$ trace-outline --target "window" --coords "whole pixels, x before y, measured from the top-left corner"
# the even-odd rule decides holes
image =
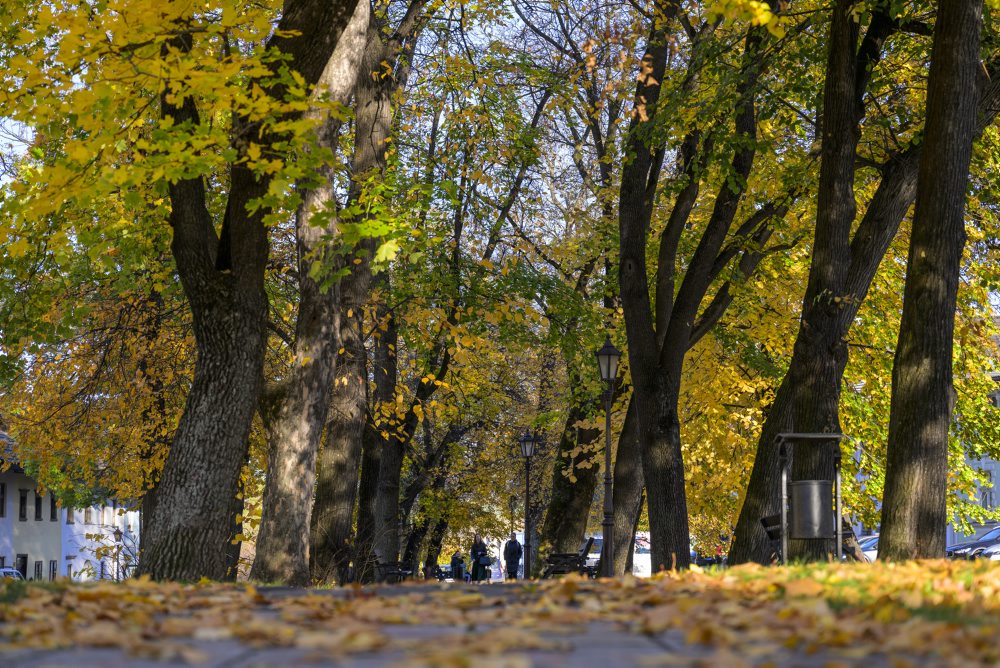
[[[980,487],[981,505],[983,508],[988,510],[994,508],[993,493],[993,477],[991,471],[985,471],[984,484]]]
[[[72,561],[68,561],[66,565],[66,577],[70,579],[72,578]]]
[[[50,521],[58,521],[58,509],[57,502],[56,498],[54,494],[50,494]]]
[[[67,505],[66,510],[66,524],[75,524],[75,512],[72,506]]]
[[[88,524],[92,524],[92,509],[88,506],[84,511],[84,523],[90,525]]]
[[[24,489],[20,489],[19,514],[19,521],[27,521],[27,505],[28,491],[30,490]]]
[[[28,575],[27,567],[28,561],[28,554],[17,554],[15,560],[15,567],[21,574],[24,579],[27,579]]]
[[[57,578],[57,573],[58,561],[56,560],[49,560],[49,580],[53,581]]]
[[[6,515],[6,483],[0,483],[0,518],[4,518]]]
[[[35,495],[35,521],[42,521],[43,517],[43,508],[42,497],[36,490]]]
[[[5,556],[1,555],[0,556],[0,569],[4,568],[5,566]]]
[[[1000,391],[995,391],[989,395],[989,400],[992,406],[997,407],[995,408],[1000,408]]]
[[[100,562],[99,579],[105,579],[105,575],[106,569],[104,560],[101,560]]]
[[[44,568],[44,562],[41,560],[36,560],[34,566],[34,581],[41,581],[43,576]]]

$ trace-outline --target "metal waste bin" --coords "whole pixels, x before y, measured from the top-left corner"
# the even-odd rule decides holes
[[[789,551],[788,539],[821,540],[834,540],[834,557],[839,561],[842,557],[842,537],[841,456],[839,444],[846,436],[839,433],[779,433],[774,440],[778,446],[781,471],[780,526],[781,562],[787,563]],[[790,480],[792,451],[795,445],[809,444],[819,446],[830,442],[834,444],[835,480]]]
[[[833,503],[833,482],[829,480],[800,480],[789,482],[789,536],[794,539],[830,539],[835,538]]]

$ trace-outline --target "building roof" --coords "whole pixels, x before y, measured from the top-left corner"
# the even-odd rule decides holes
[[[14,451],[15,440],[4,431],[0,430],[0,471],[8,464],[10,465],[8,470],[18,473],[24,473],[23,469],[20,465]]]

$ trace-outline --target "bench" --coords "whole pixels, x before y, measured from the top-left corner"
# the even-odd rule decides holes
[[[401,562],[383,562],[376,560],[375,565],[378,581],[386,583],[398,583],[413,576],[413,570],[408,568]]]
[[[544,579],[571,573],[577,573],[591,577],[595,577],[594,569],[587,566],[587,558],[594,541],[594,537],[589,537],[581,550],[577,553],[552,553],[545,558],[546,566],[541,576]]]

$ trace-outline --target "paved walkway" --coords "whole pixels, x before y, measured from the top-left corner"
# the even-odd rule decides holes
[[[569,582],[565,586],[508,584],[476,586],[458,584],[307,590],[279,588],[257,590],[229,587],[189,588],[175,600],[152,591],[108,587],[59,601],[59,611],[71,610],[58,624],[43,615],[44,604],[36,617],[39,632],[78,634],[52,639],[61,649],[18,649],[2,640],[6,625],[0,623],[0,666],[15,668],[94,668],[188,666],[247,668],[318,666],[369,668],[389,666],[432,666],[444,668],[604,668],[608,666],[683,666],[737,668],[756,666],[831,668],[853,665],[875,666],[940,665],[926,660],[909,664],[881,655],[852,656],[850,651],[802,646],[793,651],[752,630],[738,639],[706,623],[693,630],[662,629],[656,618],[607,606],[582,583]],[[94,617],[82,631],[76,619],[81,616]],[[655,599],[641,604],[655,611]]]

